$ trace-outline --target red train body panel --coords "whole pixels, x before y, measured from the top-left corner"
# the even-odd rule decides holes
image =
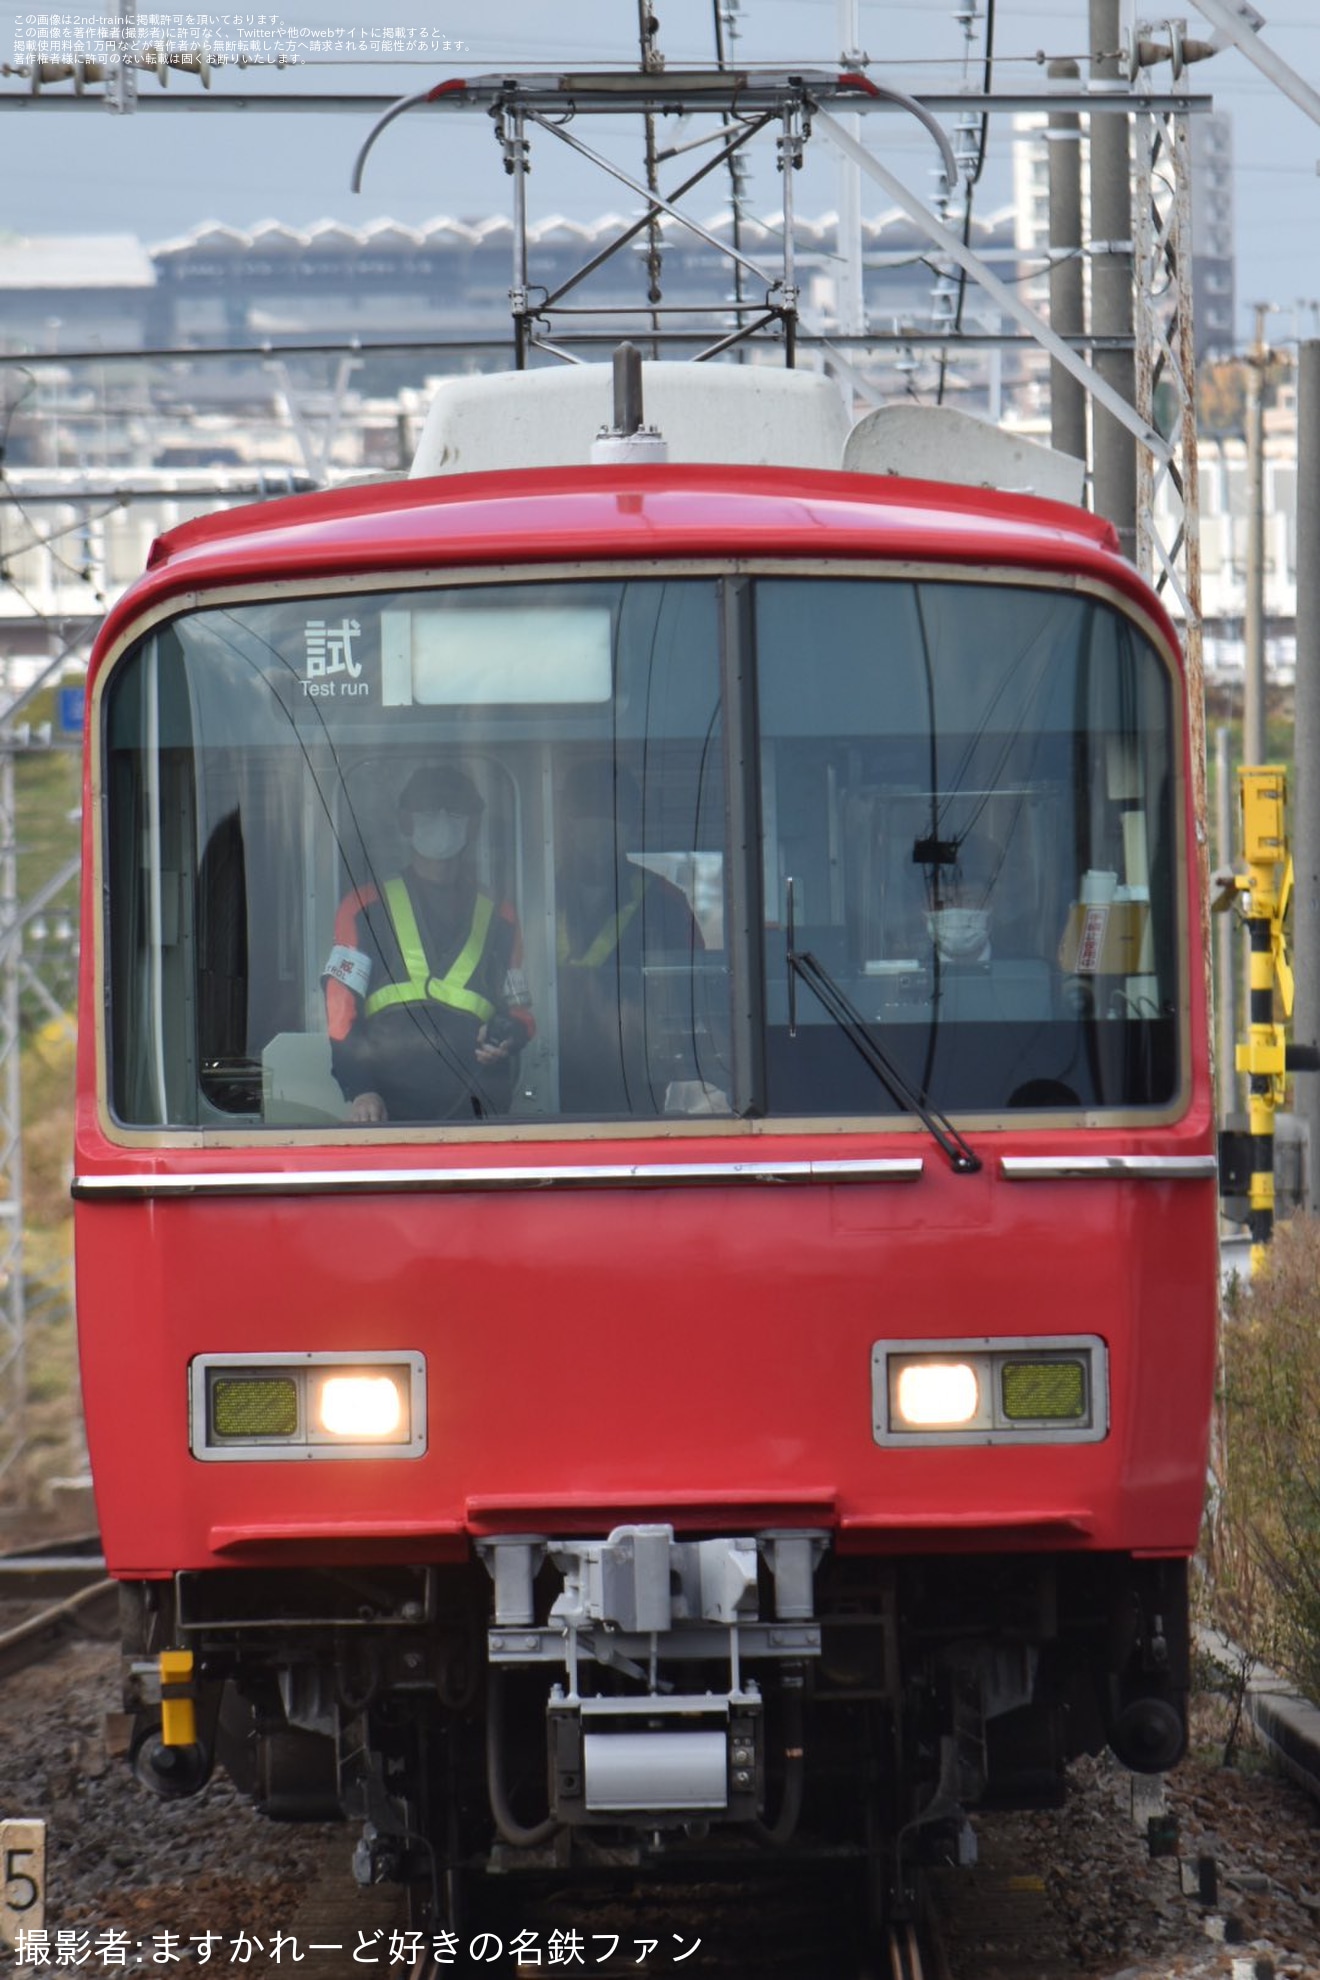
[[[1214,1357],[1187,1259],[1205,1252],[1213,1205],[1199,1187],[1027,1182],[939,1175],[928,1155],[916,1183],[766,1184],[759,1187],[376,1198],[362,1203],[292,1197],[258,1209],[247,1200],[88,1205],[81,1212],[79,1271],[84,1283],[135,1287],[131,1354],[120,1332],[98,1334],[84,1362],[98,1474],[120,1481],[102,1509],[108,1564],[118,1576],[162,1575],[227,1559],[280,1566],[306,1542],[400,1541],[398,1558],[431,1559],[436,1539],[510,1529],[585,1531],[659,1513],[690,1529],[760,1506],[768,1523],[835,1524],[854,1546],[1003,1549],[1045,1544],[1185,1555],[1195,1547],[1204,1493],[1204,1434]],[[426,1457],[365,1480],[356,1467],[304,1467],[273,1491],[259,1469],[141,1461],[143,1437],[187,1451],[187,1365],[200,1339],[217,1351],[360,1347],[366,1336],[423,1348],[434,1376]],[[900,1313],[904,1336],[1050,1332],[1103,1335],[1110,1348],[1111,1413],[1122,1439],[1055,1450],[883,1451],[874,1444],[864,1408],[871,1344]],[[571,1419],[592,1428],[580,1444],[546,1436],[545,1397],[559,1391],[570,1350],[582,1372],[571,1381]],[[745,1159],[746,1148],[704,1144],[702,1159]]]

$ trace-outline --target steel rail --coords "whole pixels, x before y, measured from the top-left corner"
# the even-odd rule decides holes
[[[79,1626],[89,1629],[89,1633],[100,1634],[93,1621],[108,1621],[117,1610],[119,1585],[99,1572],[104,1563],[84,1563],[84,1571],[97,1577],[86,1585],[0,1634],[0,1680],[40,1660],[50,1646],[63,1640]],[[100,1611],[108,1612],[102,1619]]]

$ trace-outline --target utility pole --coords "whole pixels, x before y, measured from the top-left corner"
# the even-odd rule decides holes
[[[1296,804],[1293,945],[1297,979],[1294,1036],[1301,1045],[1320,1046],[1320,341],[1306,341],[1298,349],[1297,616],[1295,715]],[[1296,1083],[1294,1106],[1306,1127],[1305,1205],[1312,1216],[1320,1212],[1320,1078],[1303,1078]]]
[[[840,154],[836,167],[838,176],[837,313],[839,330],[846,335],[860,335],[866,328],[862,256],[861,173],[855,161]],[[860,47],[860,0],[836,0],[836,30],[844,69],[860,68],[863,59]],[[855,141],[861,141],[861,118],[855,115],[844,115],[839,121]]]
[[[1116,108],[1113,112],[1092,112],[1090,119],[1091,263],[1091,331],[1098,338],[1121,340],[1118,348],[1097,348],[1093,359],[1096,372],[1130,405],[1135,402],[1135,369],[1131,341],[1133,333],[1133,244],[1130,121],[1127,111]],[[1098,403],[1093,403],[1094,459],[1094,508],[1116,526],[1123,554],[1137,561],[1136,453],[1132,435]],[[1110,86],[1120,102],[1126,93],[1120,54],[1120,0],[1089,0],[1091,85]]]
[[[1084,332],[1084,268],[1082,244],[1081,154],[1081,119],[1076,112],[1052,111],[1047,132],[1049,182],[1050,324],[1059,336],[1070,339]],[[1059,451],[1084,461],[1087,457],[1087,418],[1085,389],[1057,360],[1050,363],[1051,444]],[[1078,65],[1070,59],[1050,62],[1047,73],[1051,81],[1078,81]]]
[[[1244,648],[1243,763],[1258,766],[1266,761],[1264,634],[1264,432],[1263,409],[1265,376],[1270,354],[1265,341],[1265,323],[1272,306],[1255,304],[1255,337],[1247,361],[1245,418],[1248,496],[1248,527],[1245,583]]]

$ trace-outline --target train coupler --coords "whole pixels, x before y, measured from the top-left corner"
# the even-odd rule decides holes
[[[764,1716],[760,1686],[745,1675],[745,1666],[759,1660],[785,1675],[821,1653],[821,1630],[814,1613],[814,1571],[829,1541],[823,1532],[799,1530],[694,1540],[676,1539],[670,1525],[622,1525],[603,1540],[547,1540],[529,1535],[483,1541],[480,1550],[495,1585],[495,1621],[487,1636],[493,1678],[518,1665],[545,1669],[551,1823],[574,1826],[620,1822],[655,1827],[756,1821],[764,1810],[766,1782]],[[562,1576],[562,1589],[539,1622],[534,1584],[547,1555]]]
[[[762,1704],[754,1686],[735,1698],[708,1694],[568,1699],[558,1684],[551,1691],[548,1713],[552,1813],[558,1821],[574,1825],[642,1819],[667,1825],[705,1821],[751,1821],[759,1815],[765,1801]]]

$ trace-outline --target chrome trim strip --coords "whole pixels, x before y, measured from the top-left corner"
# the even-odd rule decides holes
[[[414,1169],[345,1169],[89,1175],[75,1178],[72,1194],[81,1200],[265,1194],[316,1194],[412,1192],[502,1188],[527,1189],[574,1187],[645,1187],[753,1182],[912,1182],[923,1174],[923,1157],[863,1160]]]
[[[1218,1161],[1214,1155],[1182,1156],[1114,1156],[1042,1156],[1001,1158],[1001,1173],[1006,1180],[1025,1181],[1050,1179],[1079,1180],[1103,1179],[1168,1181],[1186,1179],[1204,1180],[1218,1177]]]

